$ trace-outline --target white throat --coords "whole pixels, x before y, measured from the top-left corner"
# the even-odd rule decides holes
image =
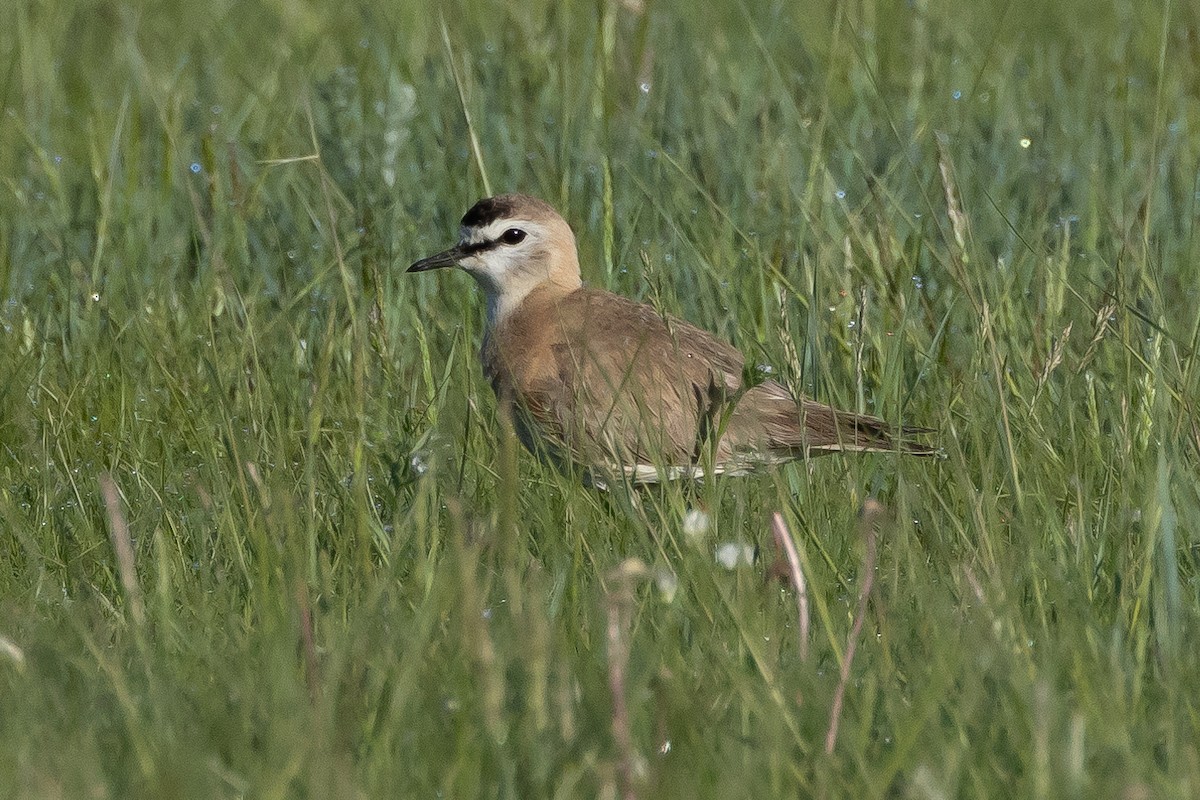
[[[478,283],[484,292],[486,300],[487,329],[494,329],[504,321],[522,302],[535,287],[531,286],[514,287],[509,286],[502,290],[495,286],[491,282],[481,278]]]

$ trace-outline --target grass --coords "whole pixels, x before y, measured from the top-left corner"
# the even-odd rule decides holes
[[[1199,207],[1200,188],[1199,17],[1193,5],[957,3],[702,4],[457,2],[436,17],[423,3],[369,3],[332,9],[294,1],[196,4],[17,2],[0,38],[0,620],[0,795],[8,797],[886,797],[1189,798],[1200,794],[1200,362]],[[404,276],[405,265],[453,241],[458,216],[486,189],[536,192],[560,207],[578,231],[586,281],[657,303],[726,337],[798,388],[828,402],[938,429],[944,460],[834,456],[749,478],[607,498],[535,463],[500,428],[477,362],[481,304],[466,275]],[[776,510],[793,536],[812,611],[810,654],[801,660],[793,589],[770,576]],[[713,554],[725,543],[756,547],[755,564],[724,569]],[[707,510],[708,531],[685,533],[687,509]]]

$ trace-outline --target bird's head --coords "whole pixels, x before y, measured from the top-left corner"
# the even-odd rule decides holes
[[[458,245],[418,261],[408,268],[407,272],[419,272],[445,267],[456,266],[473,275],[487,296],[489,323],[495,324],[516,307],[530,292],[546,284],[570,292],[581,285],[579,266],[574,235],[566,222],[550,205],[535,197],[518,194],[508,194],[479,200],[462,218]]]

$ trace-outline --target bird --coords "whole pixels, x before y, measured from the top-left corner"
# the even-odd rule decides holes
[[[480,199],[462,216],[458,242],[450,248],[412,263],[409,274],[456,266],[473,276],[487,301],[481,356],[483,371],[495,393],[500,410],[527,450],[565,471],[579,468],[586,483],[604,489],[621,480],[636,485],[713,475],[743,475],[758,468],[815,455],[839,452],[892,452],[931,456],[939,451],[919,439],[929,428],[895,427],[879,418],[842,410],[793,393],[777,381],[747,382],[744,356],[731,345],[707,331],[646,304],[582,283],[575,234],[551,204],[530,195],[511,193]]]

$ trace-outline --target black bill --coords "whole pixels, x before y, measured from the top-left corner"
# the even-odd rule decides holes
[[[460,260],[470,254],[464,246],[459,245],[415,262],[407,269],[407,273],[420,272],[435,269],[455,266]]]

